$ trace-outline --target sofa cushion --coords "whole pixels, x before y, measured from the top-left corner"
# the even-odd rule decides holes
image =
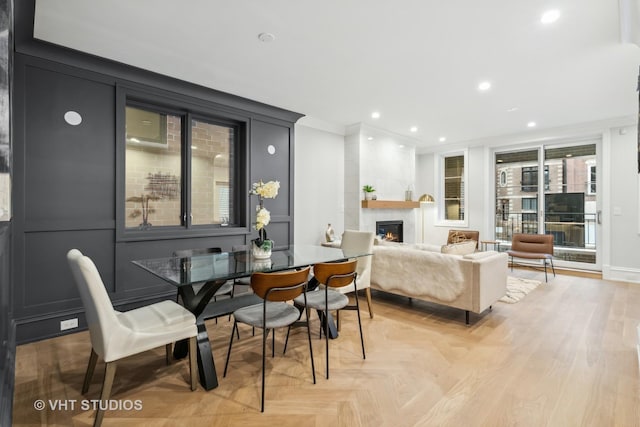
[[[466,255],[475,252],[477,242],[472,240],[467,241],[462,242],[445,245],[441,246],[441,251],[443,254],[447,254]]]

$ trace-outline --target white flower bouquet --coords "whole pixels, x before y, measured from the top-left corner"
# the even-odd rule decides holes
[[[271,221],[270,213],[264,206],[264,199],[272,199],[277,196],[280,185],[279,181],[271,181],[264,183],[262,180],[257,183],[253,183],[250,195],[257,195],[259,199],[259,203],[256,207],[256,221],[254,227],[254,229],[258,231],[258,238],[253,240],[254,246],[258,251],[254,250],[254,256],[261,252],[265,254],[265,258],[269,256],[274,242],[267,238],[266,227]]]

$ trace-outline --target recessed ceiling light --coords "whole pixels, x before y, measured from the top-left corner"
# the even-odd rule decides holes
[[[416,126],[412,126],[410,129],[411,132],[417,132],[418,128]]]
[[[527,123],[527,127],[531,128],[536,127],[536,122],[532,121],[531,121]]]
[[[377,119],[380,118],[380,113],[376,111],[377,112],[372,112],[371,116],[373,119]]]
[[[540,22],[544,24],[549,24],[554,22],[558,20],[560,15],[560,11],[553,9],[555,10],[550,10],[543,13],[541,17]]]
[[[275,38],[275,37],[272,33],[264,32],[258,35],[259,40],[266,43],[271,42],[276,39]]]
[[[439,140],[439,142],[444,142],[446,141],[446,137],[440,137]]]
[[[478,90],[482,91],[486,91],[490,89],[491,87],[491,83],[487,81],[483,81],[485,82],[481,82],[478,86]]]
[[[367,138],[367,140],[371,141],[371,140],[375,139],[374,138],[370,136],[370,137]]]
[[[404,148],[404,145],[400,144],[397,146],[400,148]]]
[[[519,110],[519,108],[517,107],[512,107],[508,109],[507,112],[514,112]]]

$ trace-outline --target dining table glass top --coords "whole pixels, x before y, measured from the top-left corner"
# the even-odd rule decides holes
[[[273,272],[304,267],[318,263],[332,262],[370,255],[370,252],[358,251],[346,251],[340,248],[335,248],[312,245],[290,245],[288,249],[274,250],[269,259],[254,259],[250,250],[195,255],[187,257],[173,257],[137,260],[131,261],[136,265],[164,280],[176,286],[181,286],[210,281],[231,279],[250,276],[253,272]]]

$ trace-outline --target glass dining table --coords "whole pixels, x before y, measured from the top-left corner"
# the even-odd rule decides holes
[[[253,272],[274,272],[306,267],[317,263],[334,262],[370,255],[368,252],[351,252],[338,248],[310,245],[291,245],[286,249],[272,251],[270,259],[257,259],[253,257],[250,250],[195,255],[187,257],[176,257],[133,260],[133,264],[175,286],[184,306],[196,316],[198,331],[197,341],[199,374],[201,384],[207,391],[219,386],[208,333],[205,324],[205,320],[230,314],[238,308],[262,302],[255,294],[245,294],[231,298],[210,301],[217,290],[229,280],[250,276]],[[174,349],[174,357],[183,359],[187,354],[186,342],[177,342]],[[337,334],[334,328],[333,333]]]

